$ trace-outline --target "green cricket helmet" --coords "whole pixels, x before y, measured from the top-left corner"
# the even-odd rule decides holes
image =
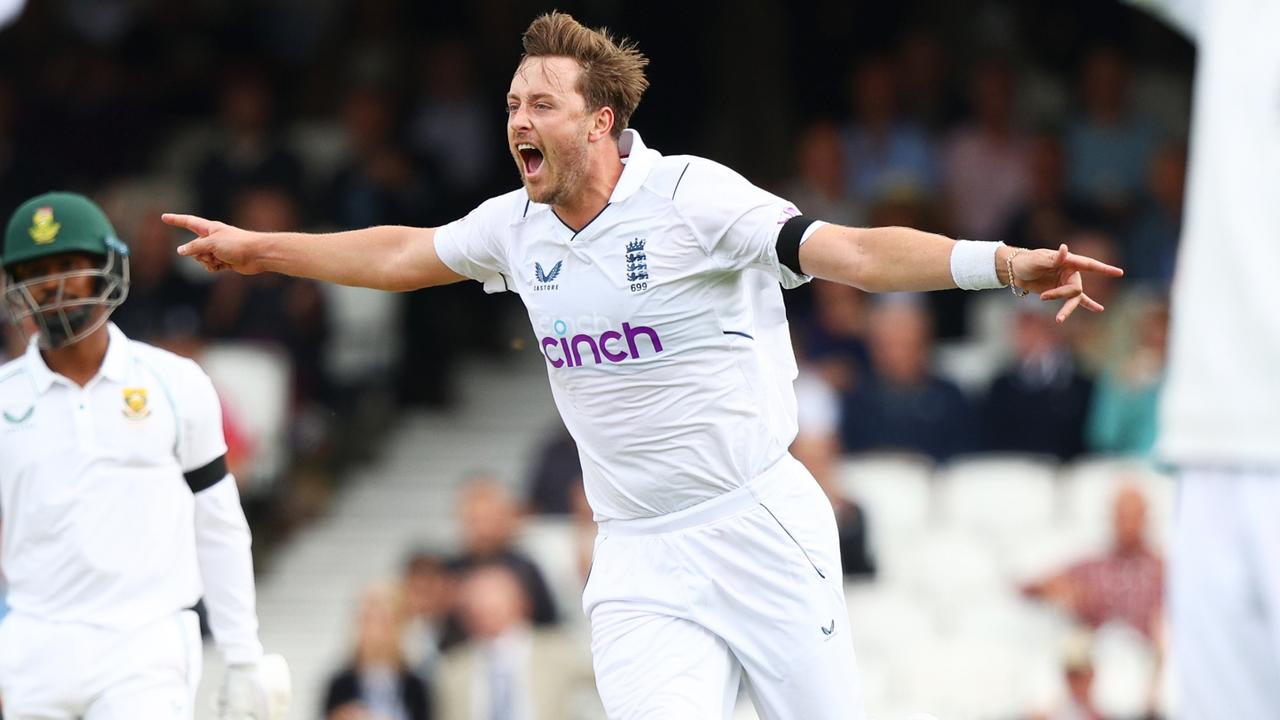
[[[129,286],[128,248],[117,236],[109,220],[98,206],[82,195],[64,192],[50,192],[25,201],[13,214],[7,224],[0,260],[4,275],[4,304],[14,324],[27,336],[33,326],[38,332],[40,346],[47,348],[65,347],[80,341],[104,325],[112,311],[125,300]],[[23,264],[73,252],[94,257],[99,263],[98,267],[47,274],[31,277],[29,273],[15,273]],[[67,281],[82,277],[94,278],[93,290],[86,295],[68,295]]]

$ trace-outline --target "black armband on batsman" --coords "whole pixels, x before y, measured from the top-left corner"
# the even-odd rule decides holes
[[[193,493],[198,493],[214,485],[225,477],[228,473],[225,455],[218,457],[204,466],[188,472],[184,474],[187,483]]]

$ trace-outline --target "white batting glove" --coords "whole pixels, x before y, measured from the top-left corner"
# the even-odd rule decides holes
[[[229,665],[225,673],[223,683],[217,699],[216,710],[218,720],[283,720],[291,698],[291,680],[288,667],[283,657],[277,654],[264,655],[256,664]]]

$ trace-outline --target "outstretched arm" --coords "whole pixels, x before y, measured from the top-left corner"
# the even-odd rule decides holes
[[[957,242],[944,236],[902,227],[856,228],[828,224],[817,229],[799,249],[800,268],[808,275],[854,286],[870,292],[921,291],[957,288],[952,272],[951,256]],[[1091,272],[1111,276],[1122,276],[1123,270],[1087,257],[1070,253],[1065,244],[1057,250],[1023,250],[1001,245],[993,258],[995,275],[999,283],[1038,293],[1042,300],[1066,300],[1056,319],[1061,323],[1080,305],[1098,313],[1104,309],[1084,293],[1081,272]],[[1013,279],[1008,273],[1010,255],[1013,259]]]
[[[435,229],[398,226],[381,226],[346,232],[323,234],[255,232],[197,216],[167,213],[161,216],[165,223],[189,230],[198,236],[178,249],[179,254],[194,257],[210,271],[229,269],[244,274],[273,272],[355,286],[395,291],[401,291],[456,282],[464,279],[441,261],[435,249]]]

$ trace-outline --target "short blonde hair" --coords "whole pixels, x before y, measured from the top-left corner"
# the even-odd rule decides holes
[[[524,33],[522,40],[524,51],[523,60],[535,57],[567,57],[576,61],[581,69],[577,90],[583,95],[589,112],[607,106],[613,109],[615,120],[611,133],[616,140],[626,127],[648,85],[644,70],[649,61],[638,49],[634,42],[626,38],[617,41],[603,28],[593,30],[582,25],[570,15],[556,11],[537,17]]]

